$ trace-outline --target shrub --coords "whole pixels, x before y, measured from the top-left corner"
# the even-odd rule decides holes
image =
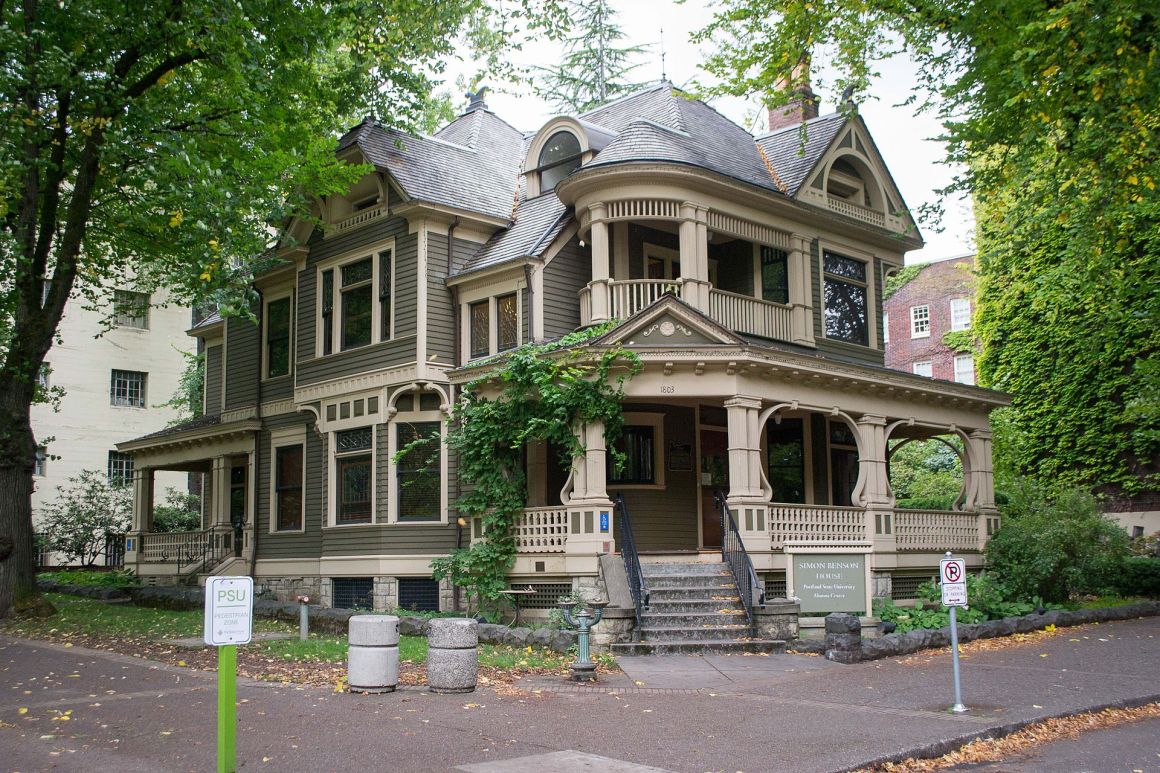
[[[1129,552],[1127,534],[1116,524],[1100,514],[1095,498],[1087,491],[1076,487],[1049,485],[1025,479],[1014,482],[1009,491],[1010,502],[1002,509],[1002,528],[989,540],[986,552],[988,563],[1011,597],[1021,599],[1041,598],[1050,602],[1061,602],[1076,594],[1104,592],[1115,587],[1120,569]]]
[[[1160,597],[1160,558],[1144,556],[1131,556],[1125,560],[1116,586],[1120,593],[1126,596],[1144,596],[1154,598]]]
[[[198,495],[181,492],[169,486],[165,493],[165,504],[155,506],[153,514],[153,532],[180,532],[195,531],[201,529],[201,500]]]
[[[126,587],[139,585],[141,581],[129,570],[122,569],[113,571],[85,570],[66,570],[41,573],[39,578],[53,581],[62,584],[80,586],[116,587]]]
[[[57,488],[57,498],[41,507],[41,529],[45,543],[49,549],[64,554],[68,561],[81,563],[86,566],[93,566],[105,550],[106,539],[109,535],[122,534],[131,526],[132,491],[128,486],[111,486],[102,471],[85,470],[69,479],[68,484]]]

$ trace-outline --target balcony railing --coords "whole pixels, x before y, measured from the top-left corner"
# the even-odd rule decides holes
[[[637,313],[657,300],[668,291],[680,296],[681,280],[647,280],[628,280],[611,282],[609,286],[611,310],[611,317],[618,319],[625,319]]]
[[[792,340],[791,327],[791,311],[789,307],[748,296],[712,288],[709,293],[710,307],[710,317],[730,329],[739,332],[772,339]]]
[[[895,538],[898,551],[975,551],[980,549],[979,514],[971,512],[896,510],[894,521]]]
[[[835,507],[814,505],[776,504],[769,507],[769,519],[772,549],[781,550],[787,541],[805,541],[832,544],[863,542],[868,539],[867,520],[864,509],[854,507]]]
[[[564,553],[567,536],[568,513],[566,508],[528,508],[513,522],[513,535],[518,553]]]
[[[885,217],[883,213],[831,196],[827,198],[829,207],[834,212],[877,226],[885,226]]]

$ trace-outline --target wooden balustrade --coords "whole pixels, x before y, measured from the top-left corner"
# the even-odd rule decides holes
[[[855,204],[845,200],[830,196],[828,200],[829,208],[833,211],[858,220],[878,226],[885,226],[885,217],[883,213]]]
[[[710,290],[709,316],[731,330],[772,339],[785,340],[792,340],[792,315],[790,307],[735,293],[714,289]]]
[[[617,319],[626,319],[642,310],[670,291],[679,296],[680,292],[681,280],[620,280],[610,282],[610,316]]]
[[[867,520],[864,509],[853,507],[835,507],[815,505],[774,504],[769,507],[769,520],[771,536],[771,547],[776,550],[783,549],[785,541],[805,541],[838,544],[868,541]]]
[[[173,562],[188,564],[195,556],[199,557],[206,552],[211,536],[209,531],[194,531],[192,532],[145,533],[141,535],[141,555],[143,561],[164,563]]]
[[[898,551],[976,551],[980,549],[979,514],[971,512],[900,510],[895,511],[894,534]]]
[[[518,553],[564,553],[567,536],[568,514],[567,508],[527,508],[513,523],[513,535]]]

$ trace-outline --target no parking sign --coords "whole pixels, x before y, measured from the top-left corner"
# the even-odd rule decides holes
[[[941,601],[944,606],[966,606],[968,602],[966,583],[965,560],[957,558],[942,558],[940,562],[940,577]]]

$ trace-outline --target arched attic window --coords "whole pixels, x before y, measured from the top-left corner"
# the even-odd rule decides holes
[[[537,163],[540,174],[540,192],[552,191],[558,183],[564,179],[581,164],[581,147],[578,139],[573,133],[566,131],[559,131],[550,136],[541,150]]]
[[[881,187],[875,175],[861,160],[854,156],[844,155],[834,160],[829,169],[826,180],[827,194],[834,198],[841,199],[860,206],[881,212],[886,211]]]

